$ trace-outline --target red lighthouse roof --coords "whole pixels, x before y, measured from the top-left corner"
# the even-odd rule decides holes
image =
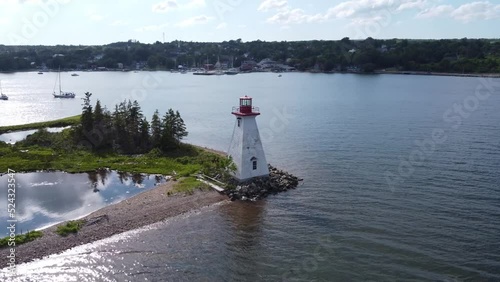
[[[257,107],[253,107],[252,104],[252,98],[246,95],[244,96],[239,98],[240,102],[238,107],[233,107],[232,112],[232,114],[239,116],[255,116],[260,115],[259,108]]]

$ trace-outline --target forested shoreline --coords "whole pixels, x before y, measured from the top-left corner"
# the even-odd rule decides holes
[[[241,39],[219,42],[195,42],[175,41],[164,43],[158,41],[152,44],[147,44],[132,40],[99,46],[66,46],[62,45],[52,46],[10,46],[0,45],[0,71],[7,72],[49,69],[78,70],[119,69],[171,70],[179,67],[192,68],[202,67],[219,62],[224,68],[237,67],[250,71],[257,70],[251,64],[264,69],[271,61],[273,66],[286,67],[300,71],[325,72],[345,71],[356,72],[374,72],[378,70],[463,73],[500,73],[500,39],[451,39],[429,40],[391,39],[376,39],[352,40],[346,37],[336,41],[323,40],[267,42],[258,40],[244,43]],[[245,69],[249,65],[253,67]]]

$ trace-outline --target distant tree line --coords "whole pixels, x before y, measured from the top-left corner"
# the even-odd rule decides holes
[[[166,43],[156,42],[152,44],[146,44],[131,40],[127,42],[119,42],[101,46],[8,46],[0,45],[0,71],[13,71],[31,69],[44,65],[48,68],[55,69],[60,66],[64,69],[86,69],[98,67],[115,68],[120,64],[127,68],[143,68],[164,70],[176,68],[180,64],[188,67],[203,66],[207,61],[213,64],[219,60],[229,63],[236,67],[249,60],[258,61],[268,58],[282,64],[288,65],[302,71],[310,70],[327,72],[332,71],[360,70],[366,72],[382,69],[388,69],[404,71],[431,71],[465,73],[500,73],[500,39],[469,39],[417,40],[397,39],[377,40],[370,37],[364,40],[352,40],[347,37],[337,41],[325,41],[321,40],[269,42],[259,41],[243,42],[239,39],[215,43],[208,43],[175,41]]]
[[[181,144],[181,140],[188,135],[185,124],[179,112],[169,109],[161,118],[157,109],[152,117],[151,123],[145,118],[137,101],[124,101],[114,107],[114,111],[111,112],[102,107],[98,99],[94,107],[92,107],[90,98],[92,94],[87,92],[83,99],[81,123],[74,132],[74,137],[75,143],[81,144],[85,144],[95,151],[111,151],[124,154],[140,154],[148,152],[154,148],[166,152],[177,149]]]

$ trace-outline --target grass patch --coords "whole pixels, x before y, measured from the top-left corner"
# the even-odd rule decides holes
[[[40,231],[30,231],[24,234],[16,235],[13,241],[15,241],[15,246],[16,246],[32,241],[38,238],[43,236],[43,233]],[[0,248],[8,247],[9,245],[9,241],[11,241],[11,239],[8,235],[7,237],[1,238],[0,241]],[[15,247],[14,246],[10,246],[13,247]]]
[[[195,153],[189,153],[189,155],[172,157],[174,156],[158,156],[153,154],[135,155],[122,155],[115,153],[108,153],[98,154],[81,149],[65,150],[36,146],[18,146],[4,145],[0,144],[0,172],[6,171],[10,168],[16,171],[23,172],[43,170],[58,170],[71,173],[88,172],[101,168],[108,168],[112,170],[124,171],[132,173],[139,173],[172,175],[174,171],[178,177],[185,177],[201,171],[208,175],[210,171],[215,171],[220,161],[227,158],[200,149],[196,149]]]
[[[44,128],[51,127],[61,127],[77,125],[80,123],[80,115],[75,115],[77,116],[73,116],[56,120],[26,124],[20,125],[4,126],[0,126],[0,134],[16,131],[28,130]]]
[[[174,185],[174,186],[171,192],[172,193],[168,193],[169,195],[177,193],[184,193],[190,195],[191,195],[197,190],[207,190],[211,187],[204,183],[199,181],[194,177],[186,177],[181,179]]]
[[[84,220],[76,220],[74,221],[70,221],[63,225],[59,225],[57,228],[56,233],[62,236],[66,236],[71,233],[77,233],[81,228],[85,222]]]
[[[73,173],[91,172],[102,168],[133,173],[138,173],[174,175],[180,178],[189,176],[196,173],[202,173],[209,176],[222,175],[226,172],[226,167],[231,163],[227,157],[187,144],[181,144],[166,152],[160,150],[156,147],[147,153],[139,155],[125,155],[109,150],[91,151],[84,147],[76,145],[72,135],[75,129],[71,128],[57,133],[51,133],[42,128],[24,140],[12,145],[0,141],[0,172],[6,172],[9,168],[19,172],[26,172],[44,170],[55,170]],[[55,123],[59,121],[43,123],[43,127]],[[67,119],[80,119],[78,116]]]

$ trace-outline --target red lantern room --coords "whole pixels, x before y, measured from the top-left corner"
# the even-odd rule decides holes
[[[244,97],[240,97],[240,102],[239,107],[233,107],[232,111],[232,115],[233,114],[237,116],[255,116],[260,115],[259,108],[257,107],[253,107],[252,104],[252,98],[245,95]]]

